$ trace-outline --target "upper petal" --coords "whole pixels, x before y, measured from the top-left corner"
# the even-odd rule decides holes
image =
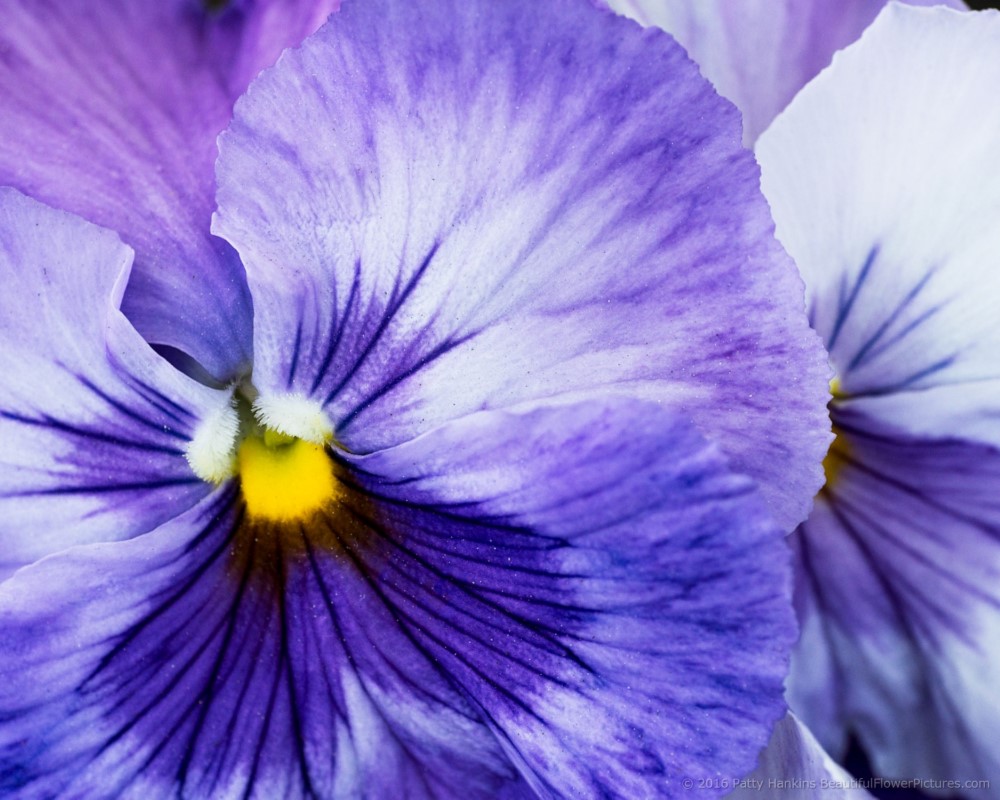
[[[806,84],[830,63],[833,53],[857,40],[888,0],[723,0],[607,0],[609,6],[645,25],[655,25],[672,34],[683,45],[718,91],[737,105],[743,114],[745,142],[749,147]],[[947,5],[965,9],[961,0],[906,0],[912,5]]]
[[[272,64],[282,48],[298,43],[323,20],[338,0],[259,1],[241,4],[222,13],[209,13],[191,0],[158,0],[154,2],[69,0],[3,0],[0,33],[0,182],[118,232],[136,252],[135,268],[123,302],[124,311],[149,341],[179,349],[194,357],[217,378],[225,380],[249,366],[252,312],[241,264],[231,248],[208,233],[214,198],[215,138],[229,121],[233,102],[262,67]]]
[[[819,482],[818,465],[825,442],[826,362],[802,314],[801,288],[790,263],[773,240],[768,209],[758,192],[756,165],[740,146],[736,112],[713,92],[670,38],[572,0],[492,3],[371,1],[349,3],[324,29],[252,85],[221,142],[218,231],[235,245],[247,266],[256,312],[254,382],[263,394],[306,396],[326,405],[340,441],[357,453],[388,447],[471,411],[602,388],[680,405],[741,469],[758,479],[780,523],[801,519]]]
[[[151,528],[197,501],[208,489],[191,471],[185,459],[185,447],[201,418],[228,402],[225,393],[205,388],[182,375],[151,350],[117,309],[133,256],[115,235],[71,215],[45,207],[11,189],[0,189],[0,272],[5,277],[0,306],[0,576],[32,560],[80,542],[126,538]]]

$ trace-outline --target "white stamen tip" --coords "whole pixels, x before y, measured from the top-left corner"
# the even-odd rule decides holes
[[[319,404],[308,398],[297,395],[261,395],[253,403],[253,412],[258,422],[266,428],[316,444],[322,444],[329,441],[333,436],[333,427]]]
[[[224,406],[219,407],[201,421],[192,440],[187,446],[185,456],[194,473],[201,479],[217,484],[221,483],[236,473],[235,449],[240,426],[238,414],[231,401]]]

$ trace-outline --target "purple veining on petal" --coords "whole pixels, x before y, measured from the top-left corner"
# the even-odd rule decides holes
[[[998,765],[981,751],[982,730],[992,730],[988,714],[981,719],[981,683],[995,657],[990,619],[1000,619],[1000,450],[990,445],[960,440],[916,438],[862,412],[865,401],[846,400],[831,406],[837,438],[827,459],[833,472],[809,519],[799,527],[792,540],[798,568],[797,604],[804,635],[795,656],[789,686],[790,701],[834,754],[841,754],[848,730],[856,733],[882,774],[941,780],[957,775],[993,775]]]
[[[647,403],[609,401],[515,413],[476,414],[396,449],[361,458],[333,454],[341,488],[336,504],[303,525],[278,527],[246,517],[234,484],[158,530],[130,542],[77,548],[22,570],[0,589],[0,787],[13,798],[72,793],[92,797],[238,794],[247,797],[464,797],[707,796],[686,788],[682,779],[747,771],[782,708],[781,683],[793,631],[785,589],[788,565],[784,537],[764,516],[749,480],[732,475],[689,428]]]
[[[124,539],[151,529],[194,503],[209,490],[190,470],[184,452],[200,419],[214,407],[228,402],[227,395],[196,384],[174,370],[148,347],[117,309],[131,262],[131,253],[115,235],[71,215],[45,207],[9,188],[0,190],[0,263],[6,288],[0,299],[0,329],[5,345],[0,351],[0,437],[4,443],[0,458],[0,577],[29,562],[78,543]]]
[[[682,407],[741,469],[759,481],[779,521],[790,526],[803,517],[819,479],[815,469],[825,444],[826,361],[804,319],[798,279],[775,241],[752,156],[739,146],[736,112],[719,99],[671,39],[575,1],[417,4],[375,0],[349,4],[315,37],[252,85],[220,143],[220,210],[214,228],[235,245],[246,263],[256,310],[254,383],[264,393],[298,393],[324,403],[343,443],[357,453],[392,446],[464,414],[548,398],[574,398],[596,389],[640,396]]]
[[[1000,499],[994,490],[1000,480],[1000,451],[990,446],[954,440],[919,440],[835,402],[831,411],[838,436],[828,458],[836,461],[835,476],[819,494],[817,511],[795,534],[803,552],[819,548],[808,560],[816,565],[807,574],[832,599],[825,609],[840,626],[870,633],[898,624],[931,644],[940,636],[969,638],[965,625],[970,604],[1000,605],[996,592],[982,579],[992,573],[991,554],[1000,542]],[[864,614],[857,613],[858,583],[865,584],[878,597]],[[840,549],[836,570],[831,565],[832,549]]]
[[[855,274],[849,269],[842,276],[834,297],[812,295],[809,309],[810,322],[823,338],[837,373],[839,391],[855,399],[890,394],[933,386],[940,373],[962,360],[962,348],[950,342],[923,353],[911,347],[914,339],[924,339],[938,327],[938,317],[951,299],[941,285],[946,275],[940,266],[928,266],[924,272],[902,277],[900,267],[880,252],[880,244],[874,243]],[[890,281],[894,283],[894,305],[886,306],[884,287]],[[868,306],[856,311],[857,305]]]

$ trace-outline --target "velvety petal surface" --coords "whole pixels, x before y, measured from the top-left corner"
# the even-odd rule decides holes
[[[136,251],[135,268],[122,305],[127,315],[148,341],[177,348],[196,358],[215,377],[223,380],[248,368],[252,342],[252,309],[239,259],[229,246],[208,233],[214,202],[215,139],[230,119],[232,104],[260,69],[273,63],[282,48],[298,43],[323,21],[338,0],[253,1],[231,3],[224,11],[209,12],[208,3],[180,0],[90,2],[86,0],[2,0],[0,14],[0,184],[12,185],[32,196],[114,230]]]
[[[856,41],[885,5],[887,0],[688,0],[607,0],[608,6],[646,26],[657,26],[672,34],[683,45],[718,91],[741,109],[744,123],[744,141],[749,147],[788,104],[799,90],[829,64],[834,52]],[[965,9],[962,0],[907,0],[912,5],[945,5]]]
[[[264,395],[303,394],[326,406],[341,442],[357,453],[388,447],[471,411],[602,389],[667,401],[686,410],[743,470],[759,480],[779,521],[791,525],[806,514],[825,441],[826,362],[801,313],[800,285],[785,254],[776,246],[751,155],[740,148],[736,110],[717,97],[670,38],[579,2],[429,3],[376,0],[348,3],[322,31],[253,84],[220,142],[219,212],[214,229],[234,244],[247,265],[257,316],[254,382]]]
[[[189,380],[152,351],[117,309],[133,255],[115,234],[5,188],[0,190],[0,272],[5,277],[0,299],[0,577],[37,558],[77,543],[125,538],[150,529],[196,502],[208,490],[189,468],[183,452],[199,420],[227,401],[225,395]]]
[[[297,527],[274,528],[245,517],[235,483],[159,530],[128,542],[79,548],[22,570],[0,589],[0,764],[5,796],[160,797],[362,797],[453,798],[702,797],[722,794],[685,787],[682,779],[747,773],[783,708],[781,680],[794,630],[787,596],[788,556],[783,533],[767,520],[750,481],[733,475],[693,431],[650,403],[604,401],[545,409],[474,414],[399,447],[366,457],[335,457],[341,492],[327,511]]]
[[[727,796],[733,800],[758,800],[762,797],[775,797],[784,800],[861,800],[872,797],[856,780],[826,754],[808,729],[790,712],[777,724],[767,747],[761,754],[757,767],[750,775],[735,780],[737,788]]]
[[[991,132],[1000,128],[1000,109],[994,97],[1000,71],[1000,12],[963,12],[892,5],[883,12],[859,43],[835,57],[832,67],[807,86],[757,143],[764,188],[774,210],[778,234],[805,276],[812,320],[828,346],[839,382],[831,413],[838,437],[827,460],[828,483],[796,538],[802,570],[798,596],[804,632],[791,680],[791,705],[835,756],[851,728],[857,731],[879,774],[998,781],[1000,766],[993,743],[1000,734],[1000,710],[992,677],[998,646],[1000,543],[1000,313],[1000,159]]]

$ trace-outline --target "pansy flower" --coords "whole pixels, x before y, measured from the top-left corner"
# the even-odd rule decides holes
[[[880,774],[944,781],[1000,781],[1000,698],[996,691],[996,667],[1000,652],[1000,228],[1000,161],[995,144],[1000,112],[994,97],[1000,74],[1000,13],[908,8],[894,4],[781,114],[756,145],[766,191],[781,237],[806,279],[812,323],[824,339],[837,373],[831,414],[837,436],[827,459],[827,482],[812,514],[794,535],[798,569],[797,599],[803,630],[789,685],[791,704],[832,752],[842,752],[848,732],[857,734]],[[968,796],[989,796],[988,786],[965,787]]]
[[[220,342],[215,313],[199,317],[220,276],[208,260],[192,267],[189,338],[143,337],[119,310],[134,253],[112,232],[11,189],[0,190],[0,263],[9,283],[0,300],[5,345],[0,351],[0,533],[10,576],[0,586],[0,787],[8,797],[313,797],[322,798],[707,797],[729,790],[720,777],[746,774],[783,708],[781,685],[793,636],[784,527],[805,514],[826,443],[826,358],[806,323],[797,276],[775,239],[752,156],[740,147],[737,111],[717,96],[672,39],[576,1],[485,3],[357,0],[250,86],[219,146],[217,211],[208,243],[244,268],[252,307],[253,369],[214,382],[249,352]],[[39,43],[72,35],[25,3],[16,29],[33,33],[11,52],[60,53]],[[211,362],[183,372],[147,345],[149,339]],[[88,194],[67,183],[64,196],[43,198],[88,217]],[[95,108],[80,120],[112,141],[121,133]],[[35,76],[60,96],[64,72]],[[34,63],[21,54],[4,62],[13,75]],[[168,281],[175,257],[162,247],[162,273]],[[86,74],[74,49],[68,74]]]

